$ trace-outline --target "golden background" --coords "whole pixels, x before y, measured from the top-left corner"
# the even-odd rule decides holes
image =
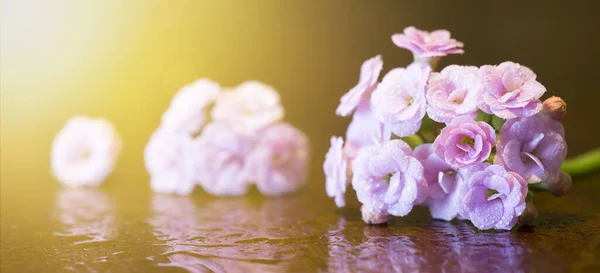
[[[52,140],[68,118],[77,114],[105,117],[114,123],[124,142],[118,166],[102,187],[126,201],[120,205],[126,213],[139,214],[135,209],[146,208],[149,194],[148,177],[143,164],[143,149],[175,92],[184,85],[198,78],[207,77],[225,86],[234,86],[246,80],[259,80],[274,86],[280,93],[286,112],[286,120],[307,133],[312,145],[312,159],[309,181],[303,192],[333,212],[333,201],[325,199],[324,182],[321,166],[332,135],[344,135],[349,118],[336,117],[334,112],[341,95],[357,83],[361,62],[382,53],[385,71],[411,63],[412,55],[392,44],[390,36],[411,25],[427,30],[443,28],[450,30],[454,38],[465,43],[466,54],[443,57],[440,67],[453,63],[467,65],[495,64],[508,60],[518,62],[533,69],[550,94],[563,97],[569,103],[569,114],[565,124],[570,157],[600,145],[598,111],[600,92],[598,88],[598,4],[593,1],[570,2],[552,1],[523,2],[487,1],[318,1],[182,1],[137,0],[133,1],[87,1],[1,0],[0,65],[0,191],[3,245],[13,241],[5,235],[13,228],[7,221],[29,215],[45,215],[43,207],[52,207],[54,192],[60,188],[50,173],[49,154]],[[47,218],[29,218],[21,228],[30,227],[33,232],[46,225]],[[41,239],[34,234],[30,242]]]

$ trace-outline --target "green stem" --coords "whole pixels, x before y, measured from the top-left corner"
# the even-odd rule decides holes
[[[573,177],[578,177],[593,173],[600,170],[600,148],[596,148],[596,149],[589,151],[574,158],[571,158],[564,161],[560,169]]]

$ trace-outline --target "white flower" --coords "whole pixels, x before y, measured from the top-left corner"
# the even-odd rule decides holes
[[[187,195],[193,191],[195,184],[192,178],[191,171],[192,165],[191,154],[192,140],[191,136],[170,131],[160,128],[154,132],[144,151],[145,166],[151,177],[150,184],[153,191],[163,193],[173,193],[183,195]]]
[[[67,121],[64,127],[56,136],[52,145],[51,156],[51,167],[53,175],[64,185],[71,186],[81,185],[90,186],[99,186],[104,180],[114,169],[117,157],[121,149],[121,140],[112,124],[107,120],[100,118],[91,118],[84,116],[75,116]]]
[[[246,134],[251,134],[269,125],[282,119],[284,115],[284,110],[280,103],[279,93],[270,86],[256,81],[248,81],[240,85],[233,91],[221,93],[211,113],[214,120],[219,122],[223,122],[231,126],[237,130]]]
[[[205,111],[208,106],[215,101],[220,91],[220,87],[218,83],[213,82],[207,79],[199,79],[192,83],[185,86],[174,96],[168,109],[162,116],[161,126],[163,129],[186,134],[195,134],[201,129],[204,124],[206,117]]]

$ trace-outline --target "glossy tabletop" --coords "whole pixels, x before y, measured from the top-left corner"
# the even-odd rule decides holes
[[[540,215],[534,225],[509,232],[477,232],[470,223],[433,221],[426,208],[416,208],[408,217],[392,219],[387,226],[367,226],[361,222],[357,199],[349,190],[347,207],[339,210],[325,194],[322,163],[332,135],[343,136],[349,119],[334,116],[340,97],[358,81],[360,63],[381,53],[384,61],[384,72],[410,64],[413,56],[392,44],[390,36],[410,25],[429,30],[448,28],[455,38],[465,43],[465,54],[445,57],[439,66],[497,64],[511,59],[533,69],[550,94],[563,97],[569,104],[569,115],[564,123],[570,157],[599,146],[597,68],[600,61],[596,52],[599,43],[597,1],[520,1],[510,4],[505,1],[293,1],[181,1],[135,0],[128,1],[2,0],[0,34],[0,272],[427,272],[600,272],[600,175],[577,179],[570,195],[561,199],[538,193],[534,199]],[[299,193],[277,198],[262,197],[255,189],[247,197],[223,198],[211,196],[198,189],[190,196],[168,196],[151,193],[143,159],[143,150],[175,91],[202,76],[230,87],[247,80],[261,80],[279,90],[287,121],[306,133],[312,145],[309,180]],[[50,149],[53,138],[69,117],[78,114],[103,117],[114,123],[124,143],[115,172],[98,189],[70,189],[61,187],[50,173]]]

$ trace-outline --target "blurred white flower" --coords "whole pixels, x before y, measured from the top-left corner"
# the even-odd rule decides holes
[[[185,86],[175,94],[167,111],[162,115],[161,126],[166,130],[187,134],[195,134],[201,129],[205,122],[206,118],[206,108],[215,101],[220,91],[220,85],[208,79],[200,79]]]
[[[186,195],[192,192],[195,185],[191,173],[192,162],[191,158],[192,144],[192,138],[188,135],[166,130],[160,128],[154,132],[145,149],[144,156],[145,166],[150,175],[150,185],[153,191],[163,193],[173,193],[182,195]]]
[[[282,119],[284,115],[284,110],[280,102],[280,98],[277,92],[273,87],[257,81],[249,81],[239,85],[234,91],[224,92],[219,96],[211,113],[212,117],[215,121],[226,123],[237,131],[247,134],[252,134],[269,125]]]
[[[75,116],[67,121],[63,129],[57,134],[52,145],[51,152],[51,167],[53,175],[58,179],[61,184],[69,186],[83,185],[88,186],[99,186],[104,180],[114,169],[117,157],[121,149],[121,140],[114,127],[109,121],[101,118],[91,118],[84,116]]]

